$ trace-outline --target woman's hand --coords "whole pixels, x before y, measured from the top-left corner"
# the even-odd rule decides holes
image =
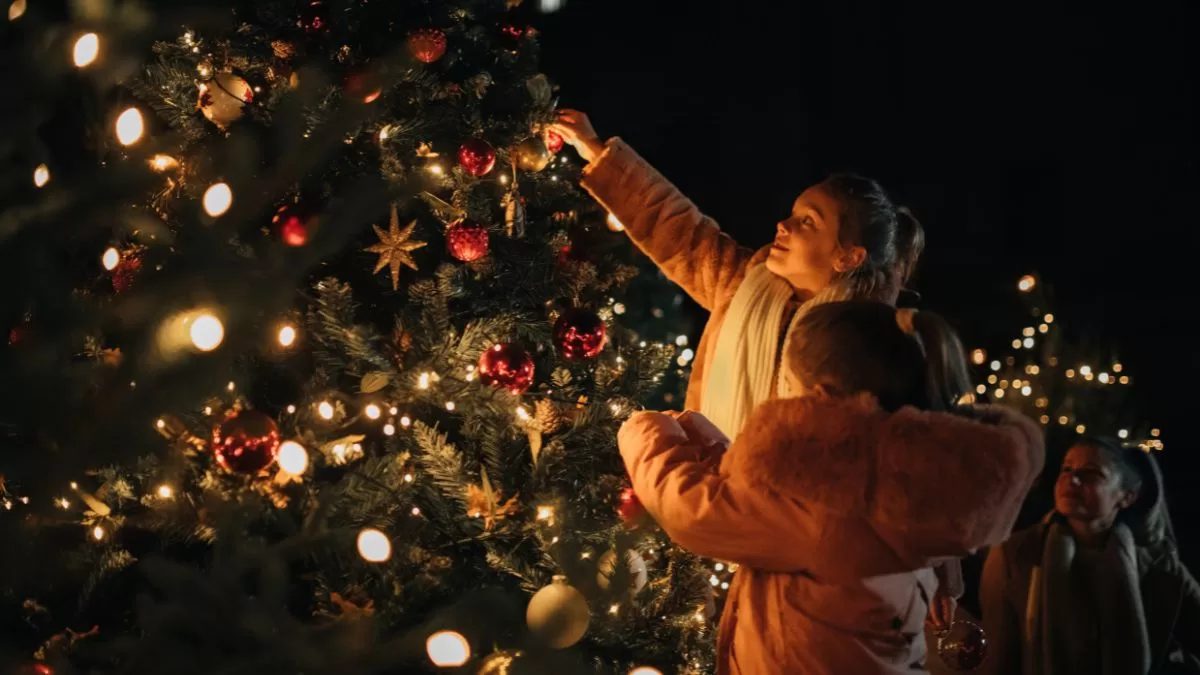
[[[938,631],[950,629],[953,624],[957,606],[957,599],[945,593],[939,588],[930,602],[928,619],[933,628]]]
[[[591,162],[603,152],[604,142],[599,138],[586,114],[579,111],[568,109],[559,109],[557,113],[557,121],[549,128],[561,136],[565,142],[573,146],[585,162]]]

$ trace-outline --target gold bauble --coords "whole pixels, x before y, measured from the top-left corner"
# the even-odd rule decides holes
[[[648,571],[646,563],[642,556],[636,550],[628,549],[624,554],[629,576],[631,582],[628,589],[630,593],[636,593],[642,590],[648,581]],[[610,549],[597,561],[597,584],[603,590],[607,591],[616,570],[617,554],[616,549]]]
[[[199,85],[199,96],[197,104],[206,118],[223,129],[243,115],[245,105],[253,100],[253,90],[246,80],[230,72],[222,72],[216,74],[212,79]]]
[[[551,161],[554,157],[541,138],[535,136],[529,138],[517,145],[514,151],[518,165],[522,170],[533,172],[541,172]]]
[[[578,642],[586,633],[590,619],[590,609],[582,593],[567,583],[566,576],[555,576],[552,583],[538,591],[531,599],[527,609],[527,624],[532,633],[549,646],[558,649],[568,648]]]
[[[523,652],[514,650],[500,650],[493,653],[484,658],[477,673],[480,675],[514,675],[514,669],[517,667],[516,662],[523,656]]]

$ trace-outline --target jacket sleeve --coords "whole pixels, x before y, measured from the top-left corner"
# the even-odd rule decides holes
[[[608,141],[604,152],[585,169],[582,185],[602,205],[620,221],[635,244],[654,261],[667,277],[680,286],[704,309],[712,311],[720,296],[736,286],[743,278],[753,250],[738,245],[674,186],[619,138]]]
[[[1180,567],[1183,583],[1183,597],[1179,615],[1174,632],[1174,636],[1181,646],[1191,657],[1200,659],[1200,586],[1185,566],[1181,562]]]
[[[713,446],[691,441],[677,420],[663,413],[637,413],[624,424],[619,433],[618,444],[635,491],[643,505],[674,542],[698,555],[737,563],[768,571],[796,571],[807,568],[806,551],[811,550],[821,535],[820,521],[807,506],[768,489],[746,489],[717,471]]]
[[[978,672],[982,675],[1011,675],[1022,672],[1023,655],[1022,650],[1021,616],[1009,600],[1009,567],[1003,547],[997,546],[990,550],[984,566],[980,583],[980,601],[982,613],[982,625],[988,640],[988,656]]]

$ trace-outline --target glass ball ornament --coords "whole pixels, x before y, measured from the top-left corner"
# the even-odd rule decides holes
[[[492,387],[505,389],[515,394],[522,394],[532,385],[534,377],[534,361],[527,351],[519,345],[511,343],[499,343],[482,352],[477,369],[480,380]]]
[[[539,172],[546,168],[553,159],[554,155],[547,147],[544,141],[535,135],[519,143],[514,150],[518,166],[523,170],[531,172]]]
[[[420,62],[428,64],[435,62],[443,56],[447,47],[446,35],[442,30],[434,28],[424,28],[411,31],[407,38],[407,47],[410,54]]]
[[[552,130],[546,130],[544,138],[544,142],[546,147],[550,153],[557,154],[564,147],[565,141],[561,135]]]
[[[627,487],[622,490],[619,496],[616,510],[618,515],[626,527],[633,528],[641,525],[646,516],[646,510],[632,487]]]
[[[296,25],[309,35],[322,35],[328,32],[331,28],[329,8],[323,0],[311,0],[301,11]]]
[[[590,609],[582,593],[568,583],[565,576],[559,575],[554,577],[552,583],[539,590],[531,599],[527,609],[527,625],[532,633],[545,644],[556,649],[565,649],[577,643],[586,633],[590,619]]]
[[[563,357],[573,361],[587,360],[596,357],[603,350],[606,340],[606,325],[602,318],[595,312],[585,309],[574,309],[562,314],[555,323],[553,330],[553,339]]]
[[[937,633],[936,651],[943,663],[952,670],[960,672],[967,672],[976,670],[985,662],[987,655],[988,641],[985,633],[979,625],[969,621],[955,620],[949,629],[942,630]]]
[[[261,412],[250,410],[242,410],[232,414],[214,430],[212,447],[215,460],[227,471],[248,475],[254,475],[266,468],[276,459],[280,444],[280,432],[273,418]]]
[[[628,591],[632,594],[640,592],[648,582],[648,568],[645,560],[638,551],[629,548],[625,553],[625,561],[628,577],[621,580],[627,584]],[[607,591],[615,578],[622,578],[617,575],[617,553],[616,549],[609,549],[597,562],[597,584],[601,590]]]
[[[489,233],[486,227],[476,222],[467,220],[460,220],[450,225],[446,233],[447,249],[454,258],[463,262],[473,262],[487,255],[489,248]]]
[[[307,209],[298,204],[286,204],[279,207],[272,219],[271,224],[281,241],[290,246],[297,247],[305,245],[309,240],[315,229],[317,220]]]
[[[222,72],[217,74],[210,80],[199,84],[198,106],[205,117],[219,127],[224,128],[241,117],[247,104],[253,101],[254,97],[253,89],[245,79],[231,72]]]
[[[461,144],[458,154],[458,160],[465,172],[474,177],[482,177],[491,172],[496,162],[496,151],[488,142],[480,138],[473,138],[465,141]]]

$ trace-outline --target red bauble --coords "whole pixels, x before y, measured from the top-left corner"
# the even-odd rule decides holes
[[[214,430],[212,447],[215,459],[225,469],[232,472],[249,475],[254,475],[266,468],[275,460],[280,444],[280,433],[274,420],[266,414],[251,410],[243,410],[233,414]]]
[[[937,633],[937,653],[946,666],[955,671],[972,671],[977,669],[985,662],[987,655],[987,638],[982,628],[971,621],[954,621],[950,629]]]
[[[33,336],[35,331],[33,322],[31,317],[27,315],[23,318],[21,322],[13,326],[10,330],[8,337],[8,344],[11,346],[19,346],[28,342]]]
[[[489,248],[489,234],[486,227],[476,222],[465,220],[460,220],[450,225],[446,233],[447,247],[451,255],[462,262],[473,262],[487,255]]]
[[[617,509],[617,513],[626,526],[633,527],[640,525],[646,514],[644,507],[631,486],[622,490],[620,494]]]
[[[556,154],[563,148],[565,141],[561,135],[553,131],[548,130],[545,134],[544,142],[548,150],[552,153]]]
[[[345,78],[344,91],[351,100],[360,101],[365,104],[370,104],[377,100],[382,93],[382,78],[380,74],[371,70],[360,70],[350,74]]]
[[[477,177],[481,177],[487,174],[494,168],[496,161],[496,150],[486,141],[479,138],[474,138],[466,140],[460,147],[458,155],[459,163],[468,174]]]
[[[492,387],[505,389],[515,394],[522,394],[532,385],[534,377],[534,361],[527,351],[518,345],[510,343],[495,344],[481,355],[478,366],[478,373],[481,380]]]
[[[408,34],[407,47],[410,54],[417,60],[427,64],[437,61],[444,55],[447,45],[446,35],[442,30],[434,28],[416,29]]]
[[[272,226],[277,232],[281,240],[287,245],[298,247],[307,243],[317,221],[307,213],[305,209],[298,205],[291,205],[285,204],[278,209],[272,220]]]
[[[111,280],[114,291],[120,293],[125,291],[132,287],[142,266],[142,254],[137,251],[127,251],[121,255],[117,267],[112,270]]]
[[[330,28],[330,22],[329,9],[322,0],[312,0],[303,9],[297,22],[298,27],[311,34],[326,34]]]
[[[602,318],[594,312],[584,309],[574,309],[565,313],[555,322],[553,335],[554,340],[564,358],[575,361],[595,358],[603,349],[606,338],[606,326]]]

